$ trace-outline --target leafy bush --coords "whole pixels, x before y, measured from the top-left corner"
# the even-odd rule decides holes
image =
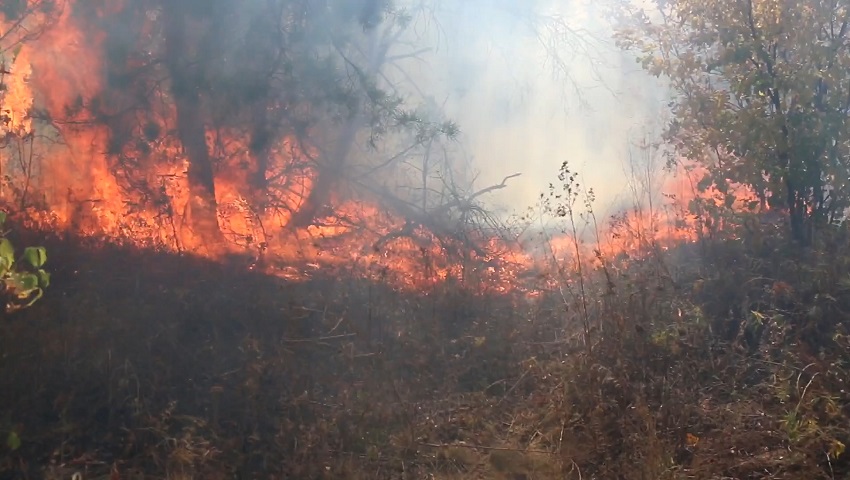
[[[16,259],[15,254],[15,249],[11,241],[6,237],[8,233],[4,231],[0,237],[0,279],[3,285],[3,295],[5,303],[5,312],[10,313],[31,306],[42,297],[44,288],[48,287],[50,280],[50,274],[42,268],[47,259],[45,247],[26,247],[20,258]],[[5,224],[6,218],[5,212],[0,212],[0,229]]]

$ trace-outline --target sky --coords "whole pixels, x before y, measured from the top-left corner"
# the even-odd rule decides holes
[[[660,81],[642,71],[631,55],[619,50],[614,43],[611,26],[596,3],[591,0],[472,0],[441,2],[436,19],[420,20],[413,30],[430,35],[428,43],[434,47],[420,63],[412,62],[404,68],[415,77],[419,87],[445,104],[446,115],[460,125],[462,147],[470,155],[479,174],[476,185],[480,188],[501,182],[506,176],[521,172],[521,176],[510,180],[510,186],[484,198],[488,206],[504,214],[519,212],[534,204],[552,181],[556,182],[560,165],[566,161],[583,176],[585,186],[593,188],[602,209],[624,202],[630,146],[648,135],[658,137],[668,95]]]

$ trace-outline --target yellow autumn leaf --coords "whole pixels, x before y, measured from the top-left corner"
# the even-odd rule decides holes
[[[844,443],[838,440],[833,440],[832,444],[830,448],[830,454],[833,458],[837,458],[844,453],[846,447]]]

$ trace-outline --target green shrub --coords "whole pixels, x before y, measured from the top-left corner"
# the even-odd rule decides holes
[[[5,312],[10,313],[33,305],[43,294],[43,289],[49,285],[50,279],[50,274],[42,268],[47,259],[45,247],[29,247],[25,248],[21,257],[16,259],[14,246],[6,236],[8,232],[3,231],[0,235],[0,279],[3,285],[3,295],[5,303]],[[0,230],[5,223],[6,217],[5,212],[0,212]]]

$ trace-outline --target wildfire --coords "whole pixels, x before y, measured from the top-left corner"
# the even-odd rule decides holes
[[[7,86],[4,95],[5,103],[9,106],[2,111],[6,116],[5,122],[0,127],[0,135],[4,138],[10,135],[25,137],[32,131],[32,121],[27,115],[32,107],[33,95],[29,88],[28,81],[32,71],[27,58],[21,58],[22,52],[18,57],[17,62],[1,66],[3,73],[1,82]]]
[[[316,268],[345,268],[358,265],[367,275],[419,290],[450,280],[473,278],[491,290],[503,292],[517,288],[541,260],[496,237],[474,237],[477,249],[458,241],[454,247],[468,250],[462,255],[449,256],[449,247],[423,225],[411,226],[409,221],[376,202],[335,192],[332,199],[333,210],[316,216],[311,226],[297,227],[291,221],[315,188],[320,174],[313,161],[320,152],[291,134],[275,140],[259,153],[251,147],[250,133],[236,126],[204,126],[207,155],[215,159],[214,186],[218,228],[223,238],[223,249],[213,249],[205,243],[209,232],[199,232],[190,221],[193,191],[188,178],[191,165],[186,146],[173,133],[178,123],[175,102],[167,90],[153,83],[145,85],[156,97],[130,122],[115,119],[132,104],[130,94],[107,88],[111,70],[105,55],[106,32],[96,26],[124,8],[122,2],[109,3],[109,10],[102,9],[94,19],[76,14],[73,1],[58,2],[49,22],[47,10],[35,9],[19,23],[20,32],[43,31],[23,42],[21,34],[4,36],[2,41],[15,43],[14,50],[1,45],[5,90],[0,97],[6,120],[0,133],[6,141],[19,147],[2,150],[0,162],[5,178],[0,197],[7,205],[30,205],[33,218],[58,230],[109,238],[121,242],[218,257],[249,256],[252,267],[292,278],[303,278]],[[638,211],[629,213],[620,225],[637,229],[603,231],[605,255],[639,251],[648,232],[665,243],[694,239],[694,222],[677,209],[656,212]],[[163,46],[156,33],[165,14],[149,10],[140,29],[145,55],[152,55]],[[557,237],[550,242],[559,255],[570,251],[570,241]],[[132,68],[153,68],[142,56],[123,60]],[[14,32],[13,21],[0,22],[2,32]],[[262,190],[255,185],[257,176],[264,184]],[[42,141],[32,141],[36,128]],[[680,193],[680,202],[692,194]]]
[[[744,186],[730,183],[729,190],[733,195],[734,202],[731,206],[726,204],[728,197],[712,185],[703,191],[698,191],[697,184],[709,174],[704,167],[683,160],[675,170],[666,176],[661,187],[661,193],[665,201],[656,203],[655,208],[645,204],[621,212],[610,218],[608,222],[597,225],[591,222],[583,231],[584,235],[565,234],[552,236],[547,241],[551,257],[558,259],[562,265],[570,265],[573,272],[580,264],[585,267],[596,268],[614,261],[626,266],[631,259],[639,259],[657,250],[667,250],[676,246],[696,241],[711,219],[698,217],[688,208],[692,201],[698,199],[718,207],[728,208],[728,212],[751,212],[756,213],[761,206],[757,196],[752,190]],[[755,212],[751,208],[754,203],[759,205]]]
[[[34,128],[34,119],[50,141],[28,144],[32,154],[16,155],[12,150],[3,156],[3,171],[9,172],[7,188],[1,193],[5,204],[30,204],[32,216],[56,229],[97,236],[148,247],[157,247],[208,255],[226,256],[250,254],[254,268],[263,268],[282,275],[293,276],[292,265],[302,266],[296,277],[308,275],[312,265],[328,268],[360,264],[365,271],[415,289],[461,275],[433,234],[420,227],[412,235],[392,236],[404,228],[405,220],[369,201],[336,195],[333,211],[317,217],[311,226],[295,228],[290,222],[314,187],[318,173],[310,161],[318,153],[289,135],[272,144],[265,152],[267,195],[258,195],[250,186],[260,160],[249,147],[250,136],[237,128],[206,128],[206,148],[218,162],[214,180],[218,225],[225,240],[223,250],[211,251],[203,242],[204,236],[185,221],[192,193],[186,178],[190,163],[183,144],[171,133],[176,122],[174,102],[168,101],[168,91],[157,92],[165,101],[149,108],[140,126],[131,127],[128,133],[144,140],[115,147],[116,127],[98,118],[123,100],[103,89],[109,69],[103,58],[105,34],[74,14],[74,2],[59,2],[57,15],[47,29],[44,10],[35,9],[22,19],[23,29],[45,27],[40,34],[19,45],[14,55],[7,51],[2,101],[8,117],[3,134],[10,140],[23,144]],[[160,15],[148,14],[142,30],[150,52],[159,47],[155,38]],[[121,10],[120,2],[112,4],[113,11],[99,11],[101,19]],[[13,27],[10,20],[3,25],[4,32]]]

